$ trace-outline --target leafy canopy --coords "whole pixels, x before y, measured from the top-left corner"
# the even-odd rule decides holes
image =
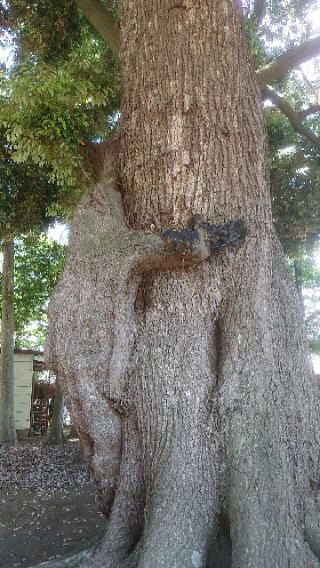
[[[66,60],[53,65],[43,61],[23,60],[11,70],[9,77],[2,83],[7,95],[0,111],[0,123],[6,131],[6,135],[15,152],[14,160],[21,163],[30,161],[41,166],[48,166],[48,179],[64,187],[65,194],[74,192],[88,185],[91,174],[87,159],[91,144],[109,136],[115,122],[114,117],[119,105],[120,84],[115,65],[107,48],[101,41],[88,36],[83,39],[82,47],[68,54]]]
[[[24,237],[21,237],[15,241],[14,295],[14,300],[16,347],[38,348],[43,346],[47,330],[47,316],[46,312],[48,301],[57,282],[63,267],[66,247],[40,233],[35,232]],[[1,281],[0,283],[0,312],[1,310]],[[30,339],[30,329],[32,329],[32,336]]]
[[[294,258],[298,258],[306,253],[311,240],[315,240],[320,233],[320,156],[310,143],[297,134],[282,113],[277,110],[266,110],[269,139],[269,156],[271,189],[273,201],[273,211],[275,224],[282,243],[288,255]]]
[[[46,168],[41,168],[29,162],[25,163],[16,163],[14,160],[14,153],[7,140],[4,129],[0,127],[0,241],[5,238],[9,239],[18,234],[25,233],[36,227],[41,227],[50,220],[50,217],[53,213],[53,206],[59,202],[60,196],[60,188],[48,181],[48,172]]]

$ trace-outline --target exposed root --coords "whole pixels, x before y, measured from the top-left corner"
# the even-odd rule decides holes
[[[85,549],[70,556],[66,556],[65,558],[60,559],[56,561],[52,561],[46,562],[32,566],[32,568],[80,568],[84,567],[84,563],[87,563],[93,556],[95,549],[95,545]]]

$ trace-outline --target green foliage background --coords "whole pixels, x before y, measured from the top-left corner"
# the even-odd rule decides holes
[[[14,295],[15,327],[15,339],[16,347],[37,348],[43,347],[47,329],[47,317],[46,310],[49,299],[58,280],[62,270],[64,262],[66,247],[40,233],[35,233],[16,240],[15,245]],[[0,272],[0,311],[1,309],[1,283],[2,277]],[[31,337],[29,328],[32,323],[33,327]]]

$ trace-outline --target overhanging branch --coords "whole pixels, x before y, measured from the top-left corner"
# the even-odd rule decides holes
[[[299,111],[298,116],[303,119],[313,114],[319,113],[320,111],[320,105],[318,104],[314,104],[316,105],[311,105],[306,109]]]
[[[320,150],[320,138],[314,134],[312,130],[304,125],[298,113],[283,99],[274,91],[267,87],[265,87],[263,91],[263,97],[268,99],[275,105],[279,108],[288,119],[291,124],[295,130],[308,139],[312,142],[312,144]]]
[[[257,71],[257,77],[262,89],[265,85],[269,84],[285,75],[288,71],[313,58],[320,54],[320,36],[311,39],[298,46],[292,48],[284,53],[278,58]]]
[[[105,40],[112,50],[115,57],[118,58],[118,38],[119,34],[116,22],[111,14],[100,0],[75,0],[76,4],[88,20],[98,32],[101,37]]]

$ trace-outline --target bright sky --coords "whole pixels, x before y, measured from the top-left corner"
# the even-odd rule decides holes
[[[53,228],[49,228],[48,233],[48,237],[59,242],[61,244],[68,244],[69,238],[69,229],[68,225],[59,223],[57,223]]]

